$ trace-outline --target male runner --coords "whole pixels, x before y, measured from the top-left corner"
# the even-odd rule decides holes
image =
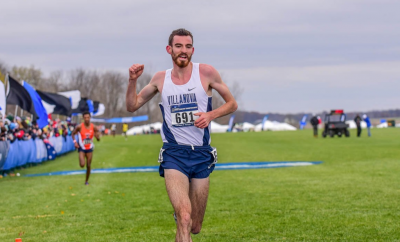
[[[114,138],[115,138],[116,130],[116,124],[112,124],[111,127],[111,132]]]
[[[127,123],[123,123],[122,132],[122,133],[125,137],[125,140],[127,140],[127,139],[128,124]]]
[[[176,241],[191,241],[190,232],[196,234],[200,232],[206,208],[209,188],[209,174],[213,171],[217,158],[216,149],[210,146],[210,128],[209,123],[214,119],[234,112],[237,108],[237,103],[218,73],[211,65],[192,63],[191,59],[194,52],[192,33],[184,29],[177,29],[171,33],[166,51],[171,55],[173,62],[173,68],[168,70],[156,73],[149,83],[136,95],[136,84],[144,69],[144,64],[133,64],[129,70],[129,83],[126,98],[127,111],[133,112],[137,110],[152,98],[159,92],[162,96],[161,110],[164,120],[161,135],[164,144],[159,155],[159,174],[165,178],[166,189],[177,219],[177,228]],[[217,109],[212,110],[212,89],[214,89],[222,96],[226,103]]]
[[[89,185],[88,182],[91,170],[91,165],[93,154],[94,145],[93,142],[93,136],[96,137],[97,141],[100,141],[100,133],[98,128],[90,122],[91,115],[90,112],[85,112],[81,115],[83,115],[84,123],[77,125],[72,134],[73,141],[75,146],[78,150],[79,154],[79,160],[81,168],[84,168],[85,164],[85,157],[86,159],[86,169],[87,167],[85,185]],[[77,133],[79,138],[78,142],[76,141],[75,136]]]

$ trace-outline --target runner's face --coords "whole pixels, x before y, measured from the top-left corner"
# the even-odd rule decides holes
[[[190,36],[174,36],[172,46],[168,46],[167,49],[169,54],[170,52],[172,59],[176,65],[182,68],[188,66],[191,60],[194,49],[192,42],[192,40]]]
[[[90,115],[87,114],[83,116],[84,121],[85,125],[89,125],[90,123]]]

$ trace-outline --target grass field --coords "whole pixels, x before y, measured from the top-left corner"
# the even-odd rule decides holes
[[[366,137],[365,130],[362,138],[356,138],[354,131],[350,138],[313,139],[311,130],[288,132],[239,133],[212,134],[212,144],[218,148],[219,162],[274,161],[323,161],[322,165],[271,169],[214,171],[211,177],[210,195],[202,233],[192,236],[194,241],[400,241],[400,129],[373,129],[371,138]],[[34,241],[174,241],[175,225],[172,215],[173,211],[166,193],[163,179],[156,173],[116,173],[112,174],[92,174],[89,186],[84,186],[84,175],[39,177],[9,177],[0,179],[0,241],[7,242],[21,237],[23,242]],[[104,137],[96,146],[92,168],[122,167],[156,165],[161,142],[160,135],[129,137],[128,142],[122,137]],[[74,152],[38,166],[18,171],[21,175],[66,170],[79,170],[78,154]]]

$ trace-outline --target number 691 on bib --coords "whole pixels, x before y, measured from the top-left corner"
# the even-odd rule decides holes
[[[172,126],[177,127],[181,127],[192,126],[194,125],[194,121],[199,117],[194,115],[194,114],[198,112],[198,107],[197,103],[189,103],[191,104],[172,105],[171,108],[171,116]]]

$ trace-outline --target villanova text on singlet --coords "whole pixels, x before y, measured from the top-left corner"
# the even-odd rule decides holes
[[[184,145],[202,146],[209,145],[211,141],[210,135],[211,125],[204,129],[197,128],[194,123],[198,116],[194,116],[195,113],[200,112],[208,112],[212,110],[212,97],[208,96],[201,83],[199,71],[199,63],[192,63],[192,72],[190,80],[185,85],[176,85],[172,82],[171,75],[172,68],[167,70],[166,71],[162,93],[162,100],[160,106],[164,121],[161,131],[161,134],[163,142]]]

